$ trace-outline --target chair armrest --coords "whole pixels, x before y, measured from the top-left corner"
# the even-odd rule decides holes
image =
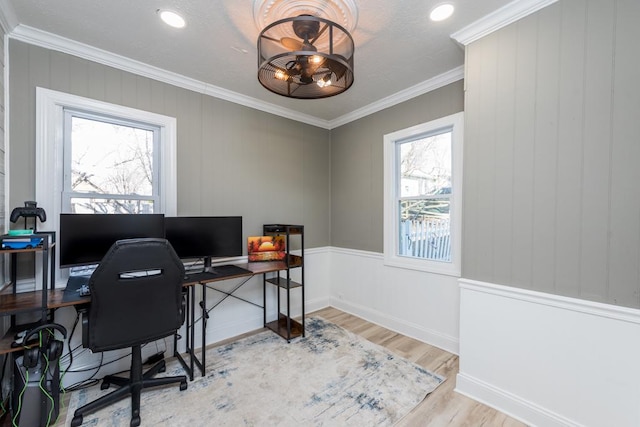
[[[77,309],[78,313],[81,317],[82,339],[82,343],[83,347],[88,348],[89,336],[89,317],[88,306],[82,306]]]

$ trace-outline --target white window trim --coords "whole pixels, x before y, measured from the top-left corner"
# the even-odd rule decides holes
[[[385,265],[459,277],[461,273],[461,252],[462,204],[462,165],[464,122],[464,112],[455,114],[384,135],[383,141],[384,147],[384,261]],[[398,210],[396,205],[397,187],[395,183],[397,173],[396,150],[397,142],[406,140],[414,136],[432,133],[444,128],[452,128],[452,191],[450,216],[451,232],[451,262],[441,262],[398,255]]]
[[[37,86],[36,91],[36,198],[39,207],[44,208],[48,218],[42,229],[58,231],[63,187],[63,126],[64,108],[70,108],[93,111],[118,117],[126,117],[159,126],[161,135],[162,146],[160,183],[161,203],[158,211],[168,216],[177,216],[177,123],[176,118],[78,96],[43,88]],[[61,277],[56,259],[57,279]]]

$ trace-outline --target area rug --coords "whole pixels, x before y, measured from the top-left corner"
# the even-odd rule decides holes
[[[306,320],[306,337],[293,340],[289,343],[271,331],[265,331],[207,351],[207,368],[205,377],[201,376],[189,383],[187,390],[180,392],[177,386],[143,391],[141,412],[142,426],[366,426],[391,426],[409,412],[442,382],[443,378],[393,353],[319,317],[311,317]],[[130,399],[125,399],[100,411],[85,416],[83,426],[128,426],[130,421]],[[95,386],[76,392],[71,396],[66,424],[69,425],[76,408],[108,392]],[[184,372],[177,362],[172,361],[167,366],[166,375],[180,375]]]

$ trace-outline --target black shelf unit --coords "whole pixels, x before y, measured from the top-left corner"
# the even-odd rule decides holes
[[[32,328],[34,324],[22,325],[17,324],[16,315],[24,313],[40,311],[40,319],[35,324],[49,322],[51,313],[48,307],[49,294],[55,287],[55,256],[56,234],[52,231],[39,231],[27,236],[33,238],[42,238],[42,243],[36,247],[20,249],[0,248],[0,255],[8,254],[10,258],[10,278],[9,283],[5,285],[3,291],[0,295],[0,316],[11,315],[11,327],[8,333],[11,334],[20,329]],[[36,282],[34,291],[17,293],[17,271],[18,255],[34,254],[34,262],[39,254],[42,261],[42,281],[39,290]],[[17,236],[1,235],[0,240],[15,238]],[[11,292],[6,291],[10,286]]]
[[[291,339],[301,336],[305,336],[305,329],[304,325],[305,319],[304,274],[304,225],[274,224],[263,224],[263,232],[264,236],[275,236],[280,235],[285,237],[286,250],[285,259],[286,268],[280,272],[263,275],[264,313],[264,326],[272,330],[290,342]],[[267,283],[277,287],[277,319],[267,322],[267,304],[266,297]],[[291,317],[291,290],[299,290],[301,301],[301,317],[299,322]],[[301,255],[291,254],[291,247],[292,239],[299,239]],[[300,281],[294,281],[291,276],[292,269],[300,269]],[[286,298],[286,310],[281,300],[281,290],[285,290]]]

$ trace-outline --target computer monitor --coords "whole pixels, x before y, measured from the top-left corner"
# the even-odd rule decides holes
[[[61,214],[60,218],[58,243],[60,258],[60,267],[69,267],[96,264],[100,262],[114,242],[118,240],[132,238],[164,238],[164,214]]]
[[[242,216],[186,216],[184,217],[165,217],[165,236],[181,259],[203,258],[205,263],[205,269],[210,267],[211,258],[216,258],[242,256],[243,252]]]

